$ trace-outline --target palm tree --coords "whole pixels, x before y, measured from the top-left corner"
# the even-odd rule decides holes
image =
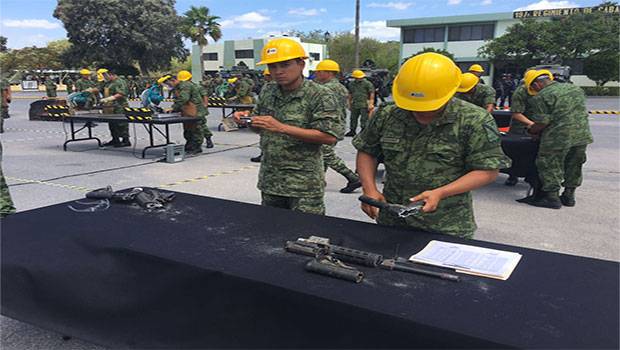
[[[200,47],[200,66],[201,72],[204,72],[203,62],[202,57],[203,47],[208,45],[208,36],[215,41],[218,41],[222,36],[220,24],[216,21],[221,17],[209,15],[209,8],[203,6],[199,7],[191,6],[189,10],[184,13],[184,17],[182,19],[182,26],[181,31],[184,37],[186,37]]]

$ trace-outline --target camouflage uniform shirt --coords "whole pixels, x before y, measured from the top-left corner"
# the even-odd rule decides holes
[[[537,95],[532,98],[533,111],[534,119],[538,122],[548,125],[542,133],[540,141],[540,151],[567,149],[574,146],[586,145],[593,142],[588,120],[588,113],[586,107],[585,95],[582,89],[572,84],[553,82],[540,91]]]
[[[89,88],[92,88],[97,86],[97,85],[94,81],[81,78],[77,80],[75,84],[75,88],[77,92],[81,92]]]
[[[534,97],[527,93],[527,90],[524,84],[520,84],[516,89],[512,96],[510,108],[512,113],[520,113],[531,119],[533,115],[532,111],[531,100]],[[509,130],[511,134],[526,134],[526,125],[518,121],[513,119],[510,123],[510,130]]]
[[[113,96],[120,93],[123,97],[118,98],[111,103],[114,108],[113,113],[118,114],[124,113],[124,108],[128,106],[128,102],[127,98],[128,92],[128,88],[126,82],[122,78],[118,78],[108,83],[104,90],[108,92],[104,95]]]
[[[263,153],[258,182],[258,189],[267,194],[289,197],[312,197],[323,196],[325,183],[322,154],[320,150],[321,144],[308,143],[284,134],[260,130],[260,145]],[[336,100],[328,89],[311,81],[305,80],[297,90],[290,92],[283,92],[276,83],[267,83],[261,91],[258,102],[253,111],[253,115],[268,115],[285,124],[308,129],[315,129],[342,140],[344,129],[344,124],[339,112]]]
[[[197,117],[202,117],[207,116],[208,112],[207,108],[203,104],[203,94],[199,86],[189,81],[181,81],[175,88],[175,97],[174,102],[172,106],[172,111],[181,111],[183,105],[190,102],[196,105],[197,111]]]
[[[368,101],[372,92],[374,92],[374,86],[371,82],[366,79],[356,79],[351,81],[348,89],[351,95],[351,108],[368,108]]]
[[[393,102],[381,108],[362,132],[354,138],[353,145],[360,151],[370,154],[376,158],[383,157],[386,170],[386,180],[383,192],[387,202],[402,204],[408,203],[410,198],[423,192],[447,185],[473,170],[493,170],[510,167],[510,161],[501,150],[499,133],[493,118],[490,114],[469,103],[453,98],[447,105],[442,115],[426,126],[417,122],[411,112],[398,108]],[[384,210],[380,211],[378,223],[392,225],[412,226],[426,231],[446,233],[463,237],[472,237],[476,227],[474,219],[471,192],[445,198],[440,201],[436,211],[410,216],[401,220],[393,214]]]
[[[334,78],[322,84],[324,86],[331,90],[334,93],[337,100],[339,113],[340,112],[343,123],[345,122],[346,114],[346,108],[348,96],[348,91],[345,86],[340,83],[338,79]]]
[[[461,93],[457,93],[456,97],[485,109],[488,104],[495,104],[495,98],[496,94],[495,90],[491,87],[483,84],[479,84],[475,86],[475,91],[471,94]]]

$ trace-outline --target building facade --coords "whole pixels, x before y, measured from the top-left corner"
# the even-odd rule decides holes
[[[488,85],[493,81],[494,77],[502,73],[511,73],[519,75],[523,73],[519,68],[507,63],[501,66],[495,66],[484,58],[478,56],[478,50],[486,41],[499,37],[505,34],[510,26],[520,22],[513,12],[498,13],[439,17],[391,20],[386,21],[388,27],[400,28],[400,40],[401,44],[400,61],[426,48],[443,49],[453,54],[458,65],[464,72],[471,64],[478,63],[486,70],[483,78]],[[571,67],[571,79],[577,86],[596,86],[595,82],[583,75],[583,66],[581,60],[573,62],[563,62]],[[539,20],[549,20],[549,17],[540,16]],[[609,82],[608,85],[616,85]]]
[[[267,42],[275,37],[268,38],[237,40],[228,40],[221,43],[212,44],[205,46],[201,52],[198,46],[194,45],[192,49],[192,63],[196,62],[192,67],[192,76],[201,78],[199,60],[203,61],[204,72],[208,74],[218,72],[221,70],[231,69],[233,66],[244,65],[251,69],[263,70],[267,67],[263,65],[259,66],[256,64],[260,61],[262,49]],[[298,37],[290,37],[289,38],[300,42],[309,57],[306,61],[306,66],[304,71],[304,75],[308,76],[309,72],[315,69],[316,65],[327,56],[327,45],[301,42]]]

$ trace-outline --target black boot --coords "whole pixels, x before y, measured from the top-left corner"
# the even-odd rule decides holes
[[[131,146],[131,141],[130,143],[129,138],[122,138],[122,140],[117,144],[113,146],[116,147],[127,147]]]
[[[344,135],[347,137],[354,137],[356,135],[355,131],[351,130],[349,132]]]
[[[214,145],[210,136],[205,138],[206,142],[206,148],[213,148],[214,146]]]
[[[113,139],[103,144],[104,147],[108,147],[111,146],[115,147],[119,147],[120,142],[119,139],[115,138],[113,138]]]
[[[560,197],[561,202],[564,206],[571,207],[575,206],[576,203],[575,198],[575,189],[577,188],[571,187],[566,187],[564,191]]]
[[[549,192],[542,192],[540,196],[529,201],[525,203],[533,206],[554,209],[559,209],[562,207],[562,203],[560,199],[557,191],[553,191]]]
[[[258,156],[250,158],[251,162],[255,162],[260,163],[262,158],[262,153],[258,155]]]
[[[341,189],[340,190],[341,193],[351,193],[362,186],[361,182],[358,180],[356,181],[349,181],[345,187]]]
[[[509,177],[505,182],[504,184],[507,186],[514,186],[519,182],[518,177],[510,176]]]

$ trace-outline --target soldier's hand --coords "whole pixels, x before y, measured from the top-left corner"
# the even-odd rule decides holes
[[[252,127],[278,133],[283,133],[284,127],[285,129],[285,124],[281,123],[276,119],[271,116],[255,116],[252,120]]]
[[[430,191],[425,191],[409,200],[413,202],[418,201],[424,201],[425,203],[422,209],[422,212],[426,213],[435,211],[439,203],[443,197],[439,191],[435,190],[428,190]]]
[[[528,127],[528,133],[532,134],[533,135],[539,135],[546,127],[546,125],[545,124],[535,123]]]
[[[376,220],[379,214],[379,208],[370,205],[365,203],[361,203],[361,208],[363,212],[371,218]],[[382,193],[378,192],[364,193],[365,197],[366,196],[373,199],[378,200],[376,201],[386,202],[385,198]]]
[[[243,117],[249,117],[250,115],[250,111],[246,111],[248,110],[244,111],[237,111],[233,113],[233,120],[238,124],[245,125],[245,122],[240,119]]]

